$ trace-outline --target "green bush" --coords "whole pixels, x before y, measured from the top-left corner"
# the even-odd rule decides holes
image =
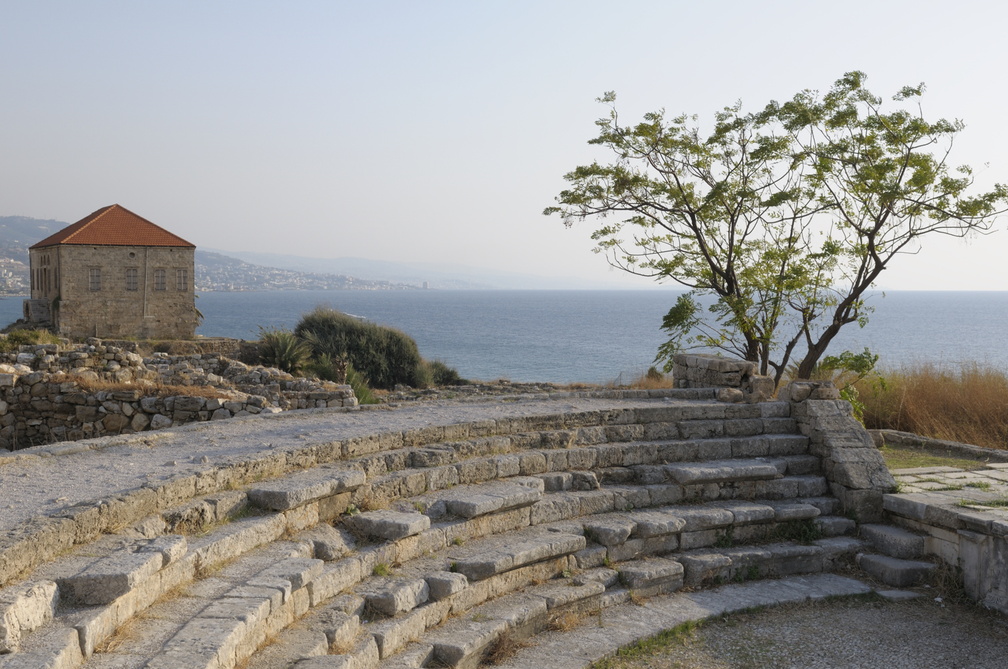
[[[59,344],[59,338],[54,334],[47,330],[21,329],[12,331],[4,337],[0,337],[0,352],[13,352],[18,351],[19,347],[23,345],[34,345]]]
[[[264,365],[294,374],[300,372],[309,362],[312,351],[311,347],[294,333],[287,330],[260,328],[259,353],[260,362]]]
[[[350,385],[359,404],[377,404],[378,400],[374,395],[369,387],[365,378],[349,364],[346,371],[346,383]]]
[[[371,387],[391,389],[400,384],[416,387],[424,387],[429,384],[429,373],[420,355],[414,340],[398,330],[366,322],[335,310],[321,307],[305,315],[295,328],[294,333],[309,344],[316,358],[325,354],[335,359],[344,354],[351,365],[367,379]]]
[[[461,378],[456,370],[447,366],[444,362],[437,360],[426,363],[431,377],[431,384],[438,386],[468,385],[468,380]]]

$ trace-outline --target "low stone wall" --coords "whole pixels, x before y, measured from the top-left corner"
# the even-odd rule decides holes
[[[841,502],[843,511],[860,522],[876,521],[882,517],[882,497],[896,488],[896,483],[868,432],[854,417],[851,403],[840,399],[839,392],[830,381],[798,381],[783,387],[777,397],[790,401],[792,406],[791,415],[796,421],[800,432],[810,439],[809,452],[821,459],[823,472],[830,484],[831,491]]]
[[[726,401],[764,401],[773,397],[775,386],[774,381],[769,377],[759,375],[756,364],[748,361],[705,354],[678,354],[673,357],[673,380],[678,388],[723,388],[737,391],[719,393],[719,399]]]
[[[214,354],[171,355],[159,352],[146,359],[132,351],[91,338],[84,346],[64,347],[55,345],[25,346],[18,352],[0,356],[0,448],[13,450],[46,443],[160,429],[179,424],[306,408],[351,407],[358,405],[350,386],[296,377],[276,369],[252,366]],[[193,387],[192,393],[164,392],[164,386]],[[99,389],[103,385],[114,385],[112,389]]]

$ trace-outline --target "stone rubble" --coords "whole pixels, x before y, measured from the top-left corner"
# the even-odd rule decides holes
[[[253,366],[215,354],[170,355],[158,352],[145,359],[133,351],[92,338],[86,344],[73,346],[55,345],[20,346],[20,352],[0,355],[0,449],[15,450],[34,445],[162,429],[191,422],[208,421],[305,408],[355,407],[357,403],[350,387],[312,379],[298,378],[276,369]],[[145,387],[162,385],[194,388],[194,393],[164,396],[146,391]],[[115,386],[112,390],[87,390],[93,384]]]

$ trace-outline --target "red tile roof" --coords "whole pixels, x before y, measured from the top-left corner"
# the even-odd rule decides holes
[[[118,205],[114,204],[98,210],[77,222],[34,244],[30,248],[48,247],[61,244],[86,245],[141,246],[178,247],[195,247],[195,245]]]

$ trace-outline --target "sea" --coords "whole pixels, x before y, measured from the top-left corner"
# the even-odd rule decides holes
[[[414,338],[424,359],[443,361],[466,379],[489,381],[575,383],[626,383],[646,372],[665,337],[659,324],[680,293],[676,290],[604,291],[467,291],[419,290],[389,291],[341,290],[234,292],[198,293],[197,306],[205,317],[197,335],[256,339],[261,328],[293,328],[302,315],[321,305],[400,330]],[[874,309],[865,328],[849,325],[832,344],[830,354],[868,349],[879,355],[879,368],[893,369],[927,363],[955,368],[974,363],[1008,370],[1008,292],[896,291],[872,295],[868,302]],[[21,316],[22,298],[0,298],[0,322],[9,323]]]

